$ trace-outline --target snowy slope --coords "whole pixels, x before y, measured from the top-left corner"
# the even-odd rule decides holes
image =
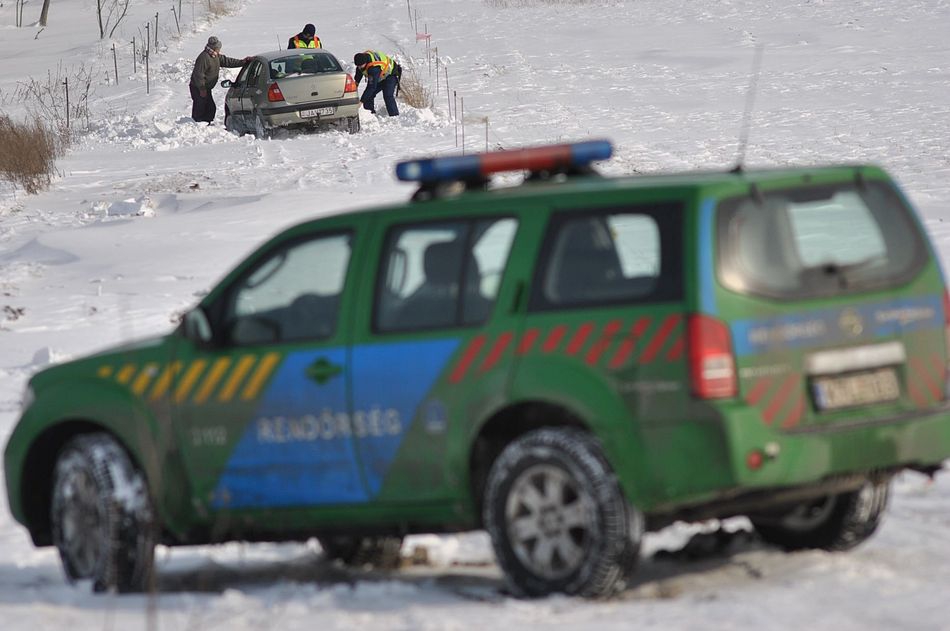
[[[302,218],[405,198],[412,191],[392,178],[395,159],[459,151],[442,74],[433,109],[403,108],[400,118],[364,116],[362,134],[285,135],[265,142],[230,135],[222,127],[223,90],[216,90],[220,124],[209,128],[190,122],[187,83],[194,58],[212,32],[224,40],[224,54],[238,57],[273,48],[311,21],[328,49],[345,61],[364,48],[406,52],[433,93],[437,87],[402,0],[350,0],[345,6],[324,0],[232,1],[236,13],[209,20],[205,2],[183,2],[182,37],[176,36],[168,3],[134,0],[128,21],[116,31],[119,83],[115,84],[111,42],[98,42],[91,0],[56,0],[47,29],[13,27],[13,1],[0,4],[0,110],[19,116],[18,86],[64,67],[86,67],[95,79],[89,131],[57,165],[61,173],[49,191],[29,198],[0,184],[0,438],[4,443],[16,419],[20,392],[29,374],[44,364],[171,328],[171,321],[263,238]],[[755,44],[765,45],[747,160],[750,166],[869,161],[888,167],[921,210],[945,261],[950,260],[946,204],[950,201],[950,108],[946,99],[950,70],[950,3],[945,0],[792,0],[718,0],[538,1],[413,0],[411,5],[448,70],[450,86],[464,101],[466,148],[475,151],[490,147],[509,147],[592,137],[611,137],[619,155],[603,168],[611,174],[728,167],[733,165]],[[159,551],[161,596],[99,596],[65,585],[54,550],[36,550],[0,501],[0,618],[3,630],[40,629],[322,628],[465,629],[486,628],[689,628],[950,629],[945,599],[950,583],[950,476],[899,478],[889,519],[873,541],[846,556],[812,552],[788,555],[737,538],[726,554],[691,562],[654,556],[655,550],[680,546],[694,530],[679,526],[650,537],[638,583],[615,602],[593,603],[558,597],[530,603],[505,598],[483,534],[414,540],[406,547],[427,545],[434,564],[391,575],[368,575],[326,565],[315,545],[237,545]],[[160,45],[151,58],[148,96],[143,68],[133,74],[130,42],[160,12]],[[26,23],[36,19],[39,2],[26,4]]]

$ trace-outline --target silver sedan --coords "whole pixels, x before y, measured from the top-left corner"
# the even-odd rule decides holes
[[[221,86],[228,89],[225,99],[225,125],[227,129],[239,133],[252,133],[261,139],[277,128],[336,126],[353,133],[359,131],[359,103],[356,83],[332,53],[323,49],[293,49],[257,54],[243,67],[234,81],[223,80]]]

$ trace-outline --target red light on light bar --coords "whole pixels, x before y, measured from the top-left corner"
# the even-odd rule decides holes
[[[396,164],[396,175],[399,180],[432,183],[481,179],[490,174],[508,171],[549,171],[574,169],[582,170],[595,161],[609,159],[612,154],[612,145],[607,140],[596,140],[575,143],[474,154],[404,161]]]
[[[488,153],[482,155],[480,171],[484,175],[506,171],[527,170],[537,171],[542,170],[549,170],[572,165],[573,158],[570,145],[556,145],[548,147],[543,147]]]

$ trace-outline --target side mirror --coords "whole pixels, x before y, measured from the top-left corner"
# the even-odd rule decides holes
[[[232,87],[233,83],[230,79],[225,79],[220,82],[220,86],[223,88],[228,88]]]
[[[185,314],[183,320],[183,333],[186,338],[198,344],[206,345],[211,343],[213,336],[213,331],[207,316],[202,308],[196,307]]]

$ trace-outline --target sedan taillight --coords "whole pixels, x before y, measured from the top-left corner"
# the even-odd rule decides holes
[[[352,76],[348,74],[346,76],[346,81],[345,86],[344,93],[357,92],[357,85]]]
[[[285,100],[283,95],[278,84],[274,83],[269,87],[268,92],[268,101],[273,102],[277,102]]]

